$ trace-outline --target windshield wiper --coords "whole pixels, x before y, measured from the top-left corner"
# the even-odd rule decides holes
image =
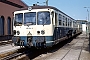
[[[30,26],[28,25],[33,25],[33,22],[26,22],[26,24],[24,25]]]
[[[45,23],[44,22],[43,27],[49,20],[48,21],[46,16]]]
[[[14,25],[17,26],[21,26],[23,24],[20,22],[15,22]]]

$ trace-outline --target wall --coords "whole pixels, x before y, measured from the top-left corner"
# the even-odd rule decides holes
[[[13,17],[13,13],[16,9],[17,10],[21,8],[15,7],[14,6],[4,3],[0,2],[0,19],[3,15],[4,19],[4,35],[8,35],[8,29],[7,31],[8,26],[7,28],[8,24],[7,25],[8,16],[11,20],[11,35],[12,33],[12,25]],[[11,0],[12,2],[17,3],[22,6],[27,7],[27,5],[25,5],[25,4],[20,1],[22,0]]]

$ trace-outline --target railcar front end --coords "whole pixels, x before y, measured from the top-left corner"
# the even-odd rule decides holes
[[[52,19],[51,21],[52,17],[52,14],[50,9],[31,9],[33,10],[28,11],[30,10],[26,10],[18,11],[14,12],[14,20],[13,29],[14,37],[12,39],[15,45],[23,46],[27,46],[32,47],[30,46],[39,47],[43,47],[52,46],[54,41],[53,40],[53,30],[54,28],[52,24]]]

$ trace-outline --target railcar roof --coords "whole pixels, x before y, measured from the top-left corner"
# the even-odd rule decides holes
[[[28,6],[31,7],[33,8],[31,9],[42,9],[49,8],[54,9],[58,11],[61,11],[56,8],[51,6],[41,6],[37,5],[35,6]],[[18,10],[28,10],[28,7],[27,8],[22,8]]]
[[[72,18],[66,14],[55,7],[51,6],[41,6],[37,5],[35,6],[28,6],[31,7],[33,9],[43,9],[48,8],[56,10],[64,14],[72,19],[74,18]],[[28,10],[28,8],[22,8],[19,10],[17,11],[24,10]]]

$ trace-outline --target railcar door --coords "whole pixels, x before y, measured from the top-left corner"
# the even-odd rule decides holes
[[[55,13],[55,40],[59,39],[58,38],[58,32],[57,21],[57,16],[58,18],[57,13]]]

